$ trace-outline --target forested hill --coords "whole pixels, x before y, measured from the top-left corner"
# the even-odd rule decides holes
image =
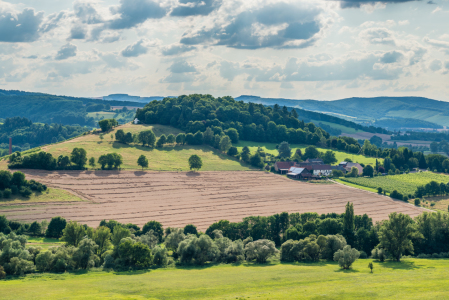
[[[362,98],[352,98],[330,101],[280,99],[272,98],[262,98],[254,96],[240,96],[235,99],[249,102],[260,103],[266,105],[272,105],[277,104],[283,106],[283,105],[313,111],[333,114],[350,119],[356,122],[359,120],[369,120],[385,118],[404,118],[421,120],[434,123],[443,126],[449,126],[449,102],[439,101],[421,97],[384,97]]]
[[[67,125],[78,124],[84,126],[96,126],[94,119],[87,116],[87,112],[92,111],[98,111],[111,106],[131,106],[144,107],[143,103],[123,101],[107,101],[96,99],[49,95],[50,94],[35,93],[19,91],[12,91],[0,90],[0,118],[25,117],[34,122],[49,123],[54,123]],[[89,110],[89,107],[96,107],[92,110]]]

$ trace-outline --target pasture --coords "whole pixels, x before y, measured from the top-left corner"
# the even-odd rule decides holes
[[[400,212],[415,217],[425,210],[387,197],[337,184],[314,184],[291,180],[275,174],[262,172],[160,172],[125,171],[67,171],[51,172],[39,170],[26,170],[27,178],[34,179],[52,187],[69,190],[85,200],[84,202],[38,204],[34,206],[2,208],[2,212],[8,219],[23,221],[35,221],[49,220],[55,216],[61,216],[68,220],[75,220],[96,228],[102,219],[113,219],[123,223],[131,223],[141,226],[152,219],[158,221],[165,227],[183,227],[188,224],[195,224],[199,230],[205,230],[213,223],[223,219],[238,223],[246,216],[267,216],[284,212],[344,213],[346,202],[354,203],[355,214],[361,215],[366,213],[375,221],[387,219],[390,212]]]
[[[433,172],[419,172],[421,173],[416,173],[396,175],[381,176],[370,178],[365,177],[351,178],[340,178],[341,181],[348,182],[357,185],[373,189],[377,189],[378,187],[382,187],[382,189],[390,193],[395,190],[404,195],[412,194],[412,196],[418,187],[434,181],[447,184],[449,181],[449,177],[445,175],[432,173]]]
[[[376,158],[366,156],[362,155],[353,154],[340,151],[334,149],[329,149],[317,147],[320,152],[325,152],[331,150],[336,153],[335,154],[337,160],[337,164],[349,157],[353,162],[357,162],[359,163],[375,165]],[[264,143],[244,141],[239,141],[239,143],[235,145],[238,149],[240,153],[245,146],[247,146],[253,154],[260,146],[265,152],[278,156],[278,152],[276,148],[277,144],[273,143]],[[299,145],[293,144],[289,146],[292,150],[292,155],[294,155],[296,149],[300,149],[304,155],[305,149],[310,145]],[[384,160],[381,158],[377,158],[380,163]]]
[[[56,158],[60,155],[70,155],[73,148],[80,147],[86,150],[88,158],[94,157],[96,162],[101,155],[111,153],[117,153],[122,155],[123,159],[123,164],[121,168],[127,170],[139,170],[140,168],[137,164],[137,160],[140,155],[145,155],[149,161],[149,170],[160,171],[185,171],[189,170],[188,160],[191,155],[196,154],[202,158],[203,164],[202,170],[209,171],[217,170],[230,171],[251,170],[251,167],[232,158],[211,147],[205,145],[197,146],[184,145],[182,146],[166,145],[162,148],[152,148],[138,144],[127,145],[115,141],[115,132],[119,129],[136,134],[144,130],[152,129],[156,136],[167,135],[172,134],[176,135],[182,131],[169,126],[157,125],[137,125],[125,124],[103,135],[103,139],[101,139],[99,134],[91,134],[83,136],[61,143],[49,145],[41,148],[42,150],[50,153]]]
[[[244,263],[236,265],[207,265],[203,267],[170,267],[163,269],[122,272],[84,271],[60,274],[34,274],[19,278],[0,282],[0,294],[2,299],[102,299],[106,298],[115,299],[445,299],[449,292],[449,259],[413,259],[409,258],[400,263],[394,262],[374,262],[374,274],[367,267],[371,259],[360,259],[355,262],[351,270],[342,271],[336,263],[324,261],[316,263],[279,263],[275,260],[263,265]]]

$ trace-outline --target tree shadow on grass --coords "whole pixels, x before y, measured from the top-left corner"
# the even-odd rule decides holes
[[[112,272],[116,275],[124,275],[129,276],[136,275],[140,275],[144,274],[149,273],[153,270],[151,269],[144,269],[140,270],[136,270],[120,271],[114,271]]]
[[[136,176],[143,176],[147,173],[144,171],[135,171],[134,174]]]
[[[404,270],[413,270],[422,268],[422,266],[419,266],[414,263],[416,262],[410,261],[403,261],[399,262],[395,261],[386,261],[384,262],[374,262],[385,268],[395,269]]]
[[[359,273],[359,271],[351,268],[349,269],[345,269],[339,268],[339,269],[334,271],[334,272],[345,273]]]
[[[202,175],[198,172],[190,171],[188,172],[186,172],[186,176],[191,177],[197,177]]]

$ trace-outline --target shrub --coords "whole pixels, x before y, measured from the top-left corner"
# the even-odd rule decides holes
[[[360,252],[360,257],[358,258],[363,259],[367,259],[368,257],[369,256],[365,253],[367,252],[361,251]]]
[[[400,200],[403,200],[403,195],[396,190],[395,189],[392,193],[391,191],[390,197],[393,198]]]
[[[377,190],[379,194],[382,194],[383,190],[382,187],[378,187]]]
[[[27,198],[31,196],[32,192],[30,188],[26,187],[22,187],[20,191],[20,195],[23,197]]]
[[[238,154],[238,149],[236,147],[232,146],[233,147],[230,147],[227,153],[229,156],[234,156]]]
[[[168,262],[168,257],[167,250],[165,247],[163,248],[159,246],[157,246],[152,250],[153,258],[153,263],[158,266],[166,266]]]
[[[12,193],[11,189],[5,189],[3,192],[3,196],[5,199],[9,199],[11,197]]]
[[[359,258],[360,254],[360,252],[353,248],[352,249],[350,245],[346,245],[343,249],[344,250],[338,250],[334,255],[334,261],[338,261],[339,264],[341,268],[345,269],[349,269],[354,262]]]
[[[415,206],[419,206],[420,204],[420,199],[418,198],[417,197],[414,201]]]
[[[279,252],[276,248],[274,242],[265,239],[261,239],[259,240],[255,240],[257,241],[247,243],[245,247],[245,252],[246,260],[250,261],[255,259],[259,263],[265,263],[269,257],[273,256],[274,255]]]
[[[17,195],[19,192],[19,188],[15,185],[11,185],[11,191],[12,195]]]
[[[4,270],[3,266],[0,265],[0,279],[4,279],[6,276],[6,272]]]
[[[385,261],[386,257],[386,254],[384,250],[380,248],[376,248],[372,250],[372,258],[375,259],[376,259],[382,262]]]
[[[408,196],[404,196],[403,199],[403,201],[407,202],[409,200]]]

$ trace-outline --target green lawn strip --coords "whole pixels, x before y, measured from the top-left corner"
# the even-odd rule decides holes
[[[50,238],[42,237],[28,237],[27,244],[27,246],[34,246],[43,248],[44,250],[48,250],[50,247],[61,246],[65,243],[61,241],[59,241],[59,239]]]
[[[243,263],[239,265],[207,265],[203,267],[189,267],[123,272],[83,271],[61,274],[35,274],[20,278],[0,282],[0,294],[3,299],[59,299],[63,298],[78,299],[101,299],[106,298],[121,299],[279,299],[443,299],[449,294],[449,259],[404,259],[402,263],[392,262],[374,262],[374,273],[369,273],[368,264],[371,260],[358,259],[351,270],[342,271],[335,262],[304,263],[259,265],[252,263]]]
[[[336,165],[345,160],[346,158],[350,158],[353,162],[375,165],[376,158],[369,157],[362,155],[353,154],[340,151],[334,149],[329,149],[317,147],[320,152],[325,152],[331,150],[336,153],[335,154],[337,161]],[[274,155],[278,155],[278,152],[276,148],[277,143],[264,143],[243,141],[239,141],[239,143],[234,145],[238,148],[239,152],[246,146],[250,149],[251,153],[255,153],[259,147],[263,148],[266,153],[269,153]],[[299,145],[293,144],[289,146],[292,150],[292,156],[297,148],[301,149],[303,155],[305,150],[309,145]],[[381,158],[377,158],[380,164],[384,160]]]
[[[67,191],[60,189],[52,188],[48,188],[47,190],[41,193],[35,192],[28,198],[22,197],[18,195],[14,195],[9,199],[4,198],[0,199],[0,210],[4,205],[28,203],[53,202],[67,202],[80,201],[84,201],[84,200],[72,194]]]
[[[377,189],[375,189],[356,184],[341,180],[342,179],[332,179],[337,182],[348,186],[353,187],[364,190],[372,192],[377,193]],[[389,193],[386,194],[389,195]]]

